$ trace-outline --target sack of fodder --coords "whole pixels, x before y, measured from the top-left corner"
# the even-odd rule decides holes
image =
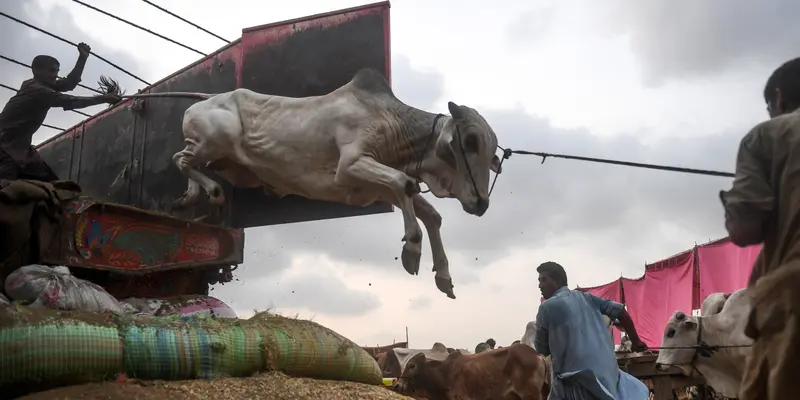
[[[376,361],[357,344],[314,322],[260,313],[247,320],[233,319],[200,319],[179,317],[147,317],[116,313],[91,313],[79,311],[62,311],[17,305],[0,309],[0,385],[44,381],[62,384],[77,384],[111,379],[123,371],[129,378],[171,380],[249,376],[261,371],[280,371],[293,376],[359,382],[377,385],[381,383],[382,375]]]
[[[31,264],[20,268],[9,274],[5,281],[5,291],[13,300],[28,303],[33,307],[43,307],[66,310],[79,310],[93,312],[113,311],[122,313],[122,309],[118,301],[101,287],[91,282],[80,279],[72,275],[67,267],[61,266],[54,267],[36,264]]]

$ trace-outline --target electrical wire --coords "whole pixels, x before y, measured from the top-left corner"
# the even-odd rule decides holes
[[[222,41],[226,43],[230,43],[230,41],[194,23],[189,21],[178,15],[156,4],[155,4],[148,0],[142,0],[146,3],[165,13],[182,21]]]
[[[10,86],[0,83],[0,87],[1,87],[10,91],[17,92],[18,92],[18,89],[16,89]],[[91,117],[91,115],[77,110],[68,110],[78,114],[82,115],[86,117]]]
[[[0,15],[6,18],[44,34],[68,44],[77,47],[77,44],[45,30],[0,11]],[[93,52],[89,53],[120,71],[149,86],[150,83],[110,61],[100,56]]]
[[[28,68],[33,68],[29,65],[24,63],[6,56],[0,54],[0,59],[2,59],[20,66]],[[103,94],[102,92],[96,89],[80,84],[78,84],[78,86],[94,92],[99,94]]]
[[[204,57],[208,55],[207,54],[172,39],[161,34],[152,31],[148,29],[113,14],[78,0],[71,0],[74,2],[85,7],[122,22],[160,38],[167,41],[199,54]]]

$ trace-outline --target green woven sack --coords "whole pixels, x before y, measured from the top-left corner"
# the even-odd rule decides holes
[[[117,329],[111,324],[105,323],[95,315],[87,313],[94,318],[82,318],[72,313],[41,309],[30,309],[24,306],[15,305],[0,308],[0,385],[12,383],[30,383],[45,382],[55,384],[73,384],[113,379],[116,374],[122,371],[122,346]]]
[[[242,324],[246,327],[252,327],[260,332],[264,342],[265,354],[268,369],[282,371],[290,375],[324,379],[352,381],[378,385],[382,380],[382,374],[376,360],[359,346],[348,339],[331,330],[311,321],[287,318],[260,312]]]
[[[213,319],[178,323],[173,322],[164,326],[139,326],[131,325],[121,328],[125,352],[125,372],[130,378],[172,380],[202,378],[208,379],[232,376],[247,376],[264,369],[261,347],[261,339],[257,331],[244,329],[238,326],[223,326]]]
[[[261,313],[248,320],[228,319],[199,319],[175,317],[138,317],[122,314],[36,309],[16,305],[0,309],[0,384],[46,381],[50,383],[75,384],[109,379],[123,371],[133,378],[166,380],[247,376],[267,370],[277,370],[296,376],[380,384],[382,375],[376,361],[364,350],[346,338],[316,323]]]

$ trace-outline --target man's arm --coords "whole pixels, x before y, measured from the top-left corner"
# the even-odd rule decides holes
[[[591,303],[604,315],[610,318],[613,323],[614,319],[619,321],[618,326],[626,332],[632,343],[635,351],[637,347],[640,348],[644,345],[637,333],[630,314],[626,311],[623,304],[609,300],[601,298],[590,293],[583,292],[589,298]]]
[[[544,306],[540,305],[536,319],[536,331],[534,337],[534,346],[537,352],[544,356],[548,356],[551,354],[549,344],[549,340],[548,323],[546,317],[546,311]]]
[[[58,78],[53,86],[56,91],[61,92],[71,91],[75,89],[81,81],[82,74],[85,67],[85,65],[90,54],[90,48],[84,43],[78,44],[79,56],[74,67],[66,78]]]
[[[61,107],[66,110],[70,110],[84,108],[105,103],[113,104],[119,100],[118,97],[110,95],[100,95],[88,97],[67,95],[54,90],[43,85],[33,85],[27,89],[38,104],[50,107]]]
[[[738,152],[734,182],[730,191],[720,191],[720,199],[725,210],[725,225],[732,242],[741,247],[761,243],[764,239],[766,226],[774,208],[775,196],[770,184],[768,166],[765,161],[768,160],[768,147],[763,144],[764,136],[762,132],[763,122],[751,130],[741,141]]]

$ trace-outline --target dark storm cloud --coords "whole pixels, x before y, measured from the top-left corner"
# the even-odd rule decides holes
[[[130,54],[112,50],[100,43],[92,41],[90,37],[78,27],[70,14],[61,5],[44,10],[33,0],[3,2],[3,12],[60,36],[75,43],[84,42],[88,43],[94,52],[148,81],[148,77],[142,75],[141,68]],[[6,18],[0,18],[0,34],[5,39],[0,44],[0,54],[30,64],[35,55],[44,54],[53,56],[61,62],[61,75],[65,76],[73,67],[78,55],[77,48],[42,34]],[[130,92],[145,86],[91,55],[83,73],[82,84],[91,87],[96,87],[96,82],[101,74],[114,77]],[[25,80],[32,76],[29,69],[0,60],[0,83],[17,88]],[[81,115],[56,108],[50,110],[46,123],[64,128],[68,128],[85,118]],[[42,127],[33,138],[35,143],[59,133],[57,131]],[[5,104],[14,93],[0,88],[0,103]],[[70,94],[88,96],[96,94],[81,87]],[[81,110],[90,114],[103,110],[105,106],[95,106]]]
[[[797,45],[800,40],[800,25],[796,22],[800,13],[800,2],[793,0],[778,0],[763,2],[743,0],[710,0],[697,2],[675,1],[615,1],[615,7],[607,8],[611,4],[603,1],[602,6],[607,14],[606,24],[615,31],[630,35],[630,47],[643,64],[645,83],[652,85],[658,85],[671,78],[686,78],[714,76],[731,69],[751,66],[761,69],[774,69],[781,63],[799,55]]]

